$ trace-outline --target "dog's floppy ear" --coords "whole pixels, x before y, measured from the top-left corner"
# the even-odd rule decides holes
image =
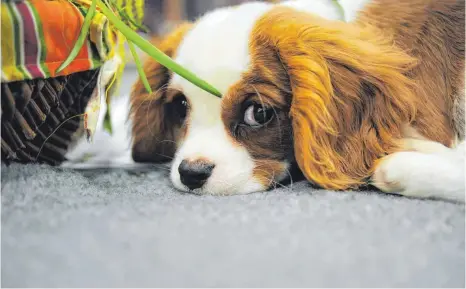
[[[173,121],[171,121],[166,102],[166,86],[169,81],[171,73],[169,70],[151,58],[146,58],[144,65],[144,70],[152,90],[152,94],[148,93],[140,79],[134,84],[131,95],[131,114],[133,143],[132,148],[132,157],[137,162],[163,162],[171,160],[175,152],[177,136],[179,129]],[[191,23],[184,23],[164,38],[153,41],[159,49],[169,56],[173,57],[184,36],[188,32],[192,25]]]
[[[413,90],[413,84],[405,74],[416,64],[415,60],[394,46],[393,41],[369,28],[347,23],[326,20],[316,16],[287,8],[279,8],[270,12],[259,21],[254,32],[255,38],[251,40],[253,44],[272,47],[288,76],[292,95],[290,114],[293,129],[295,157],[300,168],[308,180],[324,188],[331,189],[342,189],[355,188],[364,182],[372,173],[375,161],[382,156],[395,150],[401,135],[401,124],[410,122],[414,115],[415,108]]]

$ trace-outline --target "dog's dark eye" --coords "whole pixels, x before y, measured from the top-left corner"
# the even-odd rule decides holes
[[[187,115],[188,106],[188,102],[186,98],[183,94],[180,94],[176,96],[172,102],[172,106],[174,111],[180,118],[181,119],[185,119]]]
[[[274,111],[272,108],[268,108],[263,106],[259,104],[252,104],[245,110],[244,117],[244,123],[250,126],[254,127],[258,127],[263,125],[271,121],[274,115]]]

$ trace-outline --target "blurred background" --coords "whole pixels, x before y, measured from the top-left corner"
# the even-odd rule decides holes
[[[180,22],[188,20],[192,21],[206,12],[215,8],[226,6],[235,5],[252,1],[250,0],[146,0],[145,5],[145,18],[144,23],[150,30],[152,34],[163,34],[171,30],[172,27]]]

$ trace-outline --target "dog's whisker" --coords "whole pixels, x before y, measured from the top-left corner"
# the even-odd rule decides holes
[[[137,114],[139,110],[140,109],[144,106],[149,105],[147,104],[157,96],[156,93],[161,89],[158,89],[158,90],[152,93],[147,93],[143,100],[141,101],[140,102],[139,106],[135,109],[134,110],[134,114]]]
[[[172,160],[175,158],[173,156],[167,155],[160,153],[156,153],[157,155],[168,158],[168,159]]]
[[[270,174],[269,170],[263,169],[261,169],[262,166],[262,168],[266,165],[258,165],[256,168],[256,170],[262,172],[266,174],[264,177],[268,180],[269,180],[269,185],[273,183],[275,186],[275,188],[277,184],[278,185],[283,188],[285,188],[291,191],[292,191],[292,187],[289,187],[284,185],[279,182],[278,182],[274,179],[275,177],[275,171],[272,172],[272,176],[271,177],[267,177],[267,175],[271,175]],[[291,177],[291,174],[290,175]]]
[[[290,191],[294,190],[293,189],[294,182],[293,179],[292,175],[289,169],[287,168],[285,168],[285,171],[288,175],[290,179]]]
[[[151,164],[147,166],[149,167],[158,169],[167,170],[165,171],[170,171],[170,168],[160,164]]]

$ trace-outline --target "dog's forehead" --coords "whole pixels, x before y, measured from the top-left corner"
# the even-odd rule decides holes
[[[277,5],[261,2],[250,2],[236,6],[217,9],[207,13],[198,20],[182,41],[174,57],[176,61],[212,85],[224,95],[231,86],[240,80],[242,73],[247,70],[250,62],[249,42],[255,23],[270,10],[278,6],[287,6],[291,8],[319,15],[331,19],[338,19],[339,12],[335,5],[329,4],[328,0],[288,0]],[[195,95],[212,96],[181,77],[175,74],[171,80],[171,84],[185,93],[188,98]]]
[[[192,29],[186,36],[180,45],[174,58],[179,63],[216,88],[223,94],[227,92],[228,88],[240,79],[242,73],[247,70],[250,61],[249,52],[249,41],[251,33],[255,23],[264,13],[270,9],[271,5],[266,3],[254,2],[237,6],[218,9],[205,15],[199,19]],[[188,97],[191,94],[206,94],[204,92],[187,81],[178,75],[174,75],[171,84],[183,90]]]

